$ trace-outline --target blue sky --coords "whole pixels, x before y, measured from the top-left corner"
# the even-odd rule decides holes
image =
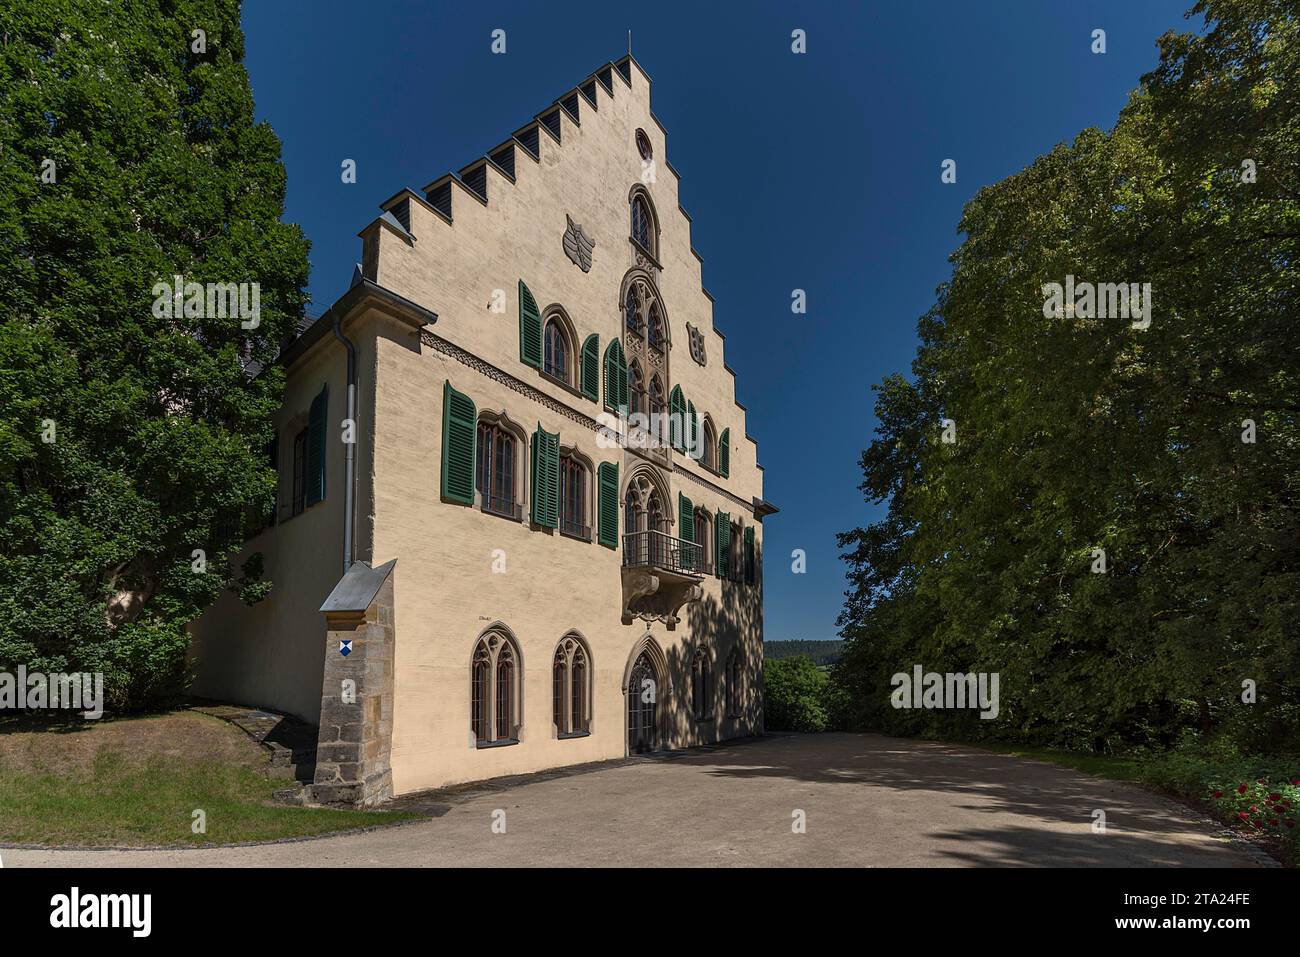
[[[861,500],[857,459],[875,427],[871,386],[893,371],[909,372],[917,323],[947,272],[962,206],[980,187],[1006,177],[1087,126],[1111,127],[1140,75],[1157,64],[1157,36],[1197,25],[1183,17],[1192,0],[827,3],[545,3],[316,0],[308,4],[260,0],[244,7],[247,60],[259,117],[270,122],[282,140],[288,183],[286,219],[301,225],[312,242],[311,314],[319,314],[346,289],[361,247],[355,234],[377,214],[377,204],[405,185],[415,189],[483,154],[603,63],[625,54],[631,28],[634,54],[652,78],[652,107],[668,132],[668,158],[677,170],[715,315],[765,471],[765,497],[782,509],[765,523],[766,639],[833,639],[845,581],[834,533],[874,520],[881,510]],[[791,289],[807,290],[808,315],[790,313]],[[789,555],[798,547],[807,553],[807,574],[791,574]],[[507,55],[490,54],[490,33],[507,30]],[[340,162],[357,160],[358,183],[341,184]],[[940,183],[941,162],[957,160],[957,183]],[[793,29],[806,30],[807,54],[790,52]],[[1107,53],[1091,53],[1091,32],[1106,30]]]

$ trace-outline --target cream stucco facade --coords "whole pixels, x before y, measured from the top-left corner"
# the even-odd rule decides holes
[[[197,694],[280,709],[323,724],[351,721],[338,716],[325,666],[338,650],[320,609],[344,573],[348,361],[343,336],[355,347],[354,559],[377,566],[391,561],[391,793],[619,757],[641,748],[675,748],[762,732],[762,474],[668,162],[666,136],[650,109],[650,79],[630,56],[599,70],[488,156],[421,193],[404,190],[383,204],[384,214],[362,232],[363,260],[352,289],[283,353],[289,371],[284,405],[276,419],[281,480],[278,520],[247,544],[264,555],[270,598],[249,609],[227,596],[192,626]],[[648,390],[629,405],[649,404],[650,381],[657,375],[664,404],[675,386],[699,416],[694,450],[621,448],[600,425],[618,412],[605,357],[617,340]],[[455,476],[464,476],[463,446],[444,402],[472,400],[476,442],[472,502],[456,497]],[[301,495],[308,468],[313,400],[324,403],[320,502]],[[555,336],[566,362],[528,362],[528,291],[536,301],[542,336]],[[547,487],[533,448],[537,432],[556,437],[568,485]],[[663,341],[654,349],[649,329],[628,329],[627,295],[657,302]],[[725,578],[715,568],[719,520],[732,527]],[[582,369],[582,344],[598,336],[598,384]],[[608,481],[617,465],[616,531],[610,538]]]

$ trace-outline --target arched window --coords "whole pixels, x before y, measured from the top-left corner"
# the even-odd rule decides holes
[[[646,393],[640,363],[634,360],[628,367],[629,415],[640,413],[646,415]]]
[[[701,462],[711,470],[717,471],[717,442],[714,428],[710,419],[705,417],[703,425],[703,438]]]
[[[694,515],[694,534],[693,543],[699,547],[695,549],[697,570],[703,573],[708,574],[712,572],[713,556],[712,537],[712,517],[706,509],[696,508]]]
[[[692,712],[696,720],[704,720],[712,717],[712,707],[713,685],[712,666],[707,654],[703,649],[697,649],[692,662]]]
[[[640,283],[635,283],[628,288],[625,303],[625,319],[626,327],[629,333],[639,336],[643,334],[643,323],[641,315],[643,301]]]
[[[590,541],[591,529],[587,521],[588,511],[588,468],[571,454],[560,456],[560,530],[565,534]]]
[[[472,660],[471,677],[471,725],[477,746],[482,747],[496,744],[517,742],[522,711],[520,698],[521,690],[518,655],[510,638],[503,633],[494,631],[483,636],[478,643]]]
[[[543,371],[550,375],[567,383],[569,379],[571,365],[568,339],[558,319],[552,318],[546,323],[544,338],[544,358]]]
[[[656,374],[651,379],[649,394],[649,409],[651,433],[656,438],[658,446],[665,446],[668,442],[668,420],[663,383],[660,375]]]
[[[654,256],[655,252],[653,245],[653,223],[648,205],[642,196],[638,195],[633,197],[631,205],[631,238],[646,252]]]
[[[658,304],[653,302],[648,309],[648,340],[651,348],[658,352],[662,353],[664,349],[663,323]]]
[[[590,705],[589,672],[586,652],[581,643],[572,635],[559,642],[553,661],[553,720],[560,738],[589,733],[590,721]]]
[[[741,717],[743,695],[741,657],[738,649],[733,649],[728,660],[726,675],[727,686],[726,690],[727,716],[731,718],[737,718]]]
[[[480,494],[481,508],[485,511],[514,518],[520,517],[522,512],[516,496],[516,439],[513,433],[497,422],[486,419],[479,419],[476,452],[476,487]]]
[[[664,564],[670,544],[665,536],[669,529],[668,519],[663,507],[659,490],[651,479],[641,472],[630,481],[625,496],[625,562],[629,565]]]

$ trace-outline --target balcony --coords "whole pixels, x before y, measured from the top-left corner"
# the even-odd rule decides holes
[[[708,573],[706,552],[702,547],[658,531],[651,530],[625,534],[623,538],[623,561],[622,576],[624,605],[622,619],[625,624],[630,624],[634,618],[663,621],[670,631],[675,628],[682,606],[701,597],[703,592],[698,583]]]

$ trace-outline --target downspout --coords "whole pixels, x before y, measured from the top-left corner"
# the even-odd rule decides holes
[[[341,310],[335,312],[332,325],[334,336],[347,348],[347,419],[352,425],[352,441],[346,443],[346,469],[343,562],[343,574],[347,573],[353,563],[355,514],[355,452],[358,436],[358,428],[356,416],[356,345],[341,332]]]

